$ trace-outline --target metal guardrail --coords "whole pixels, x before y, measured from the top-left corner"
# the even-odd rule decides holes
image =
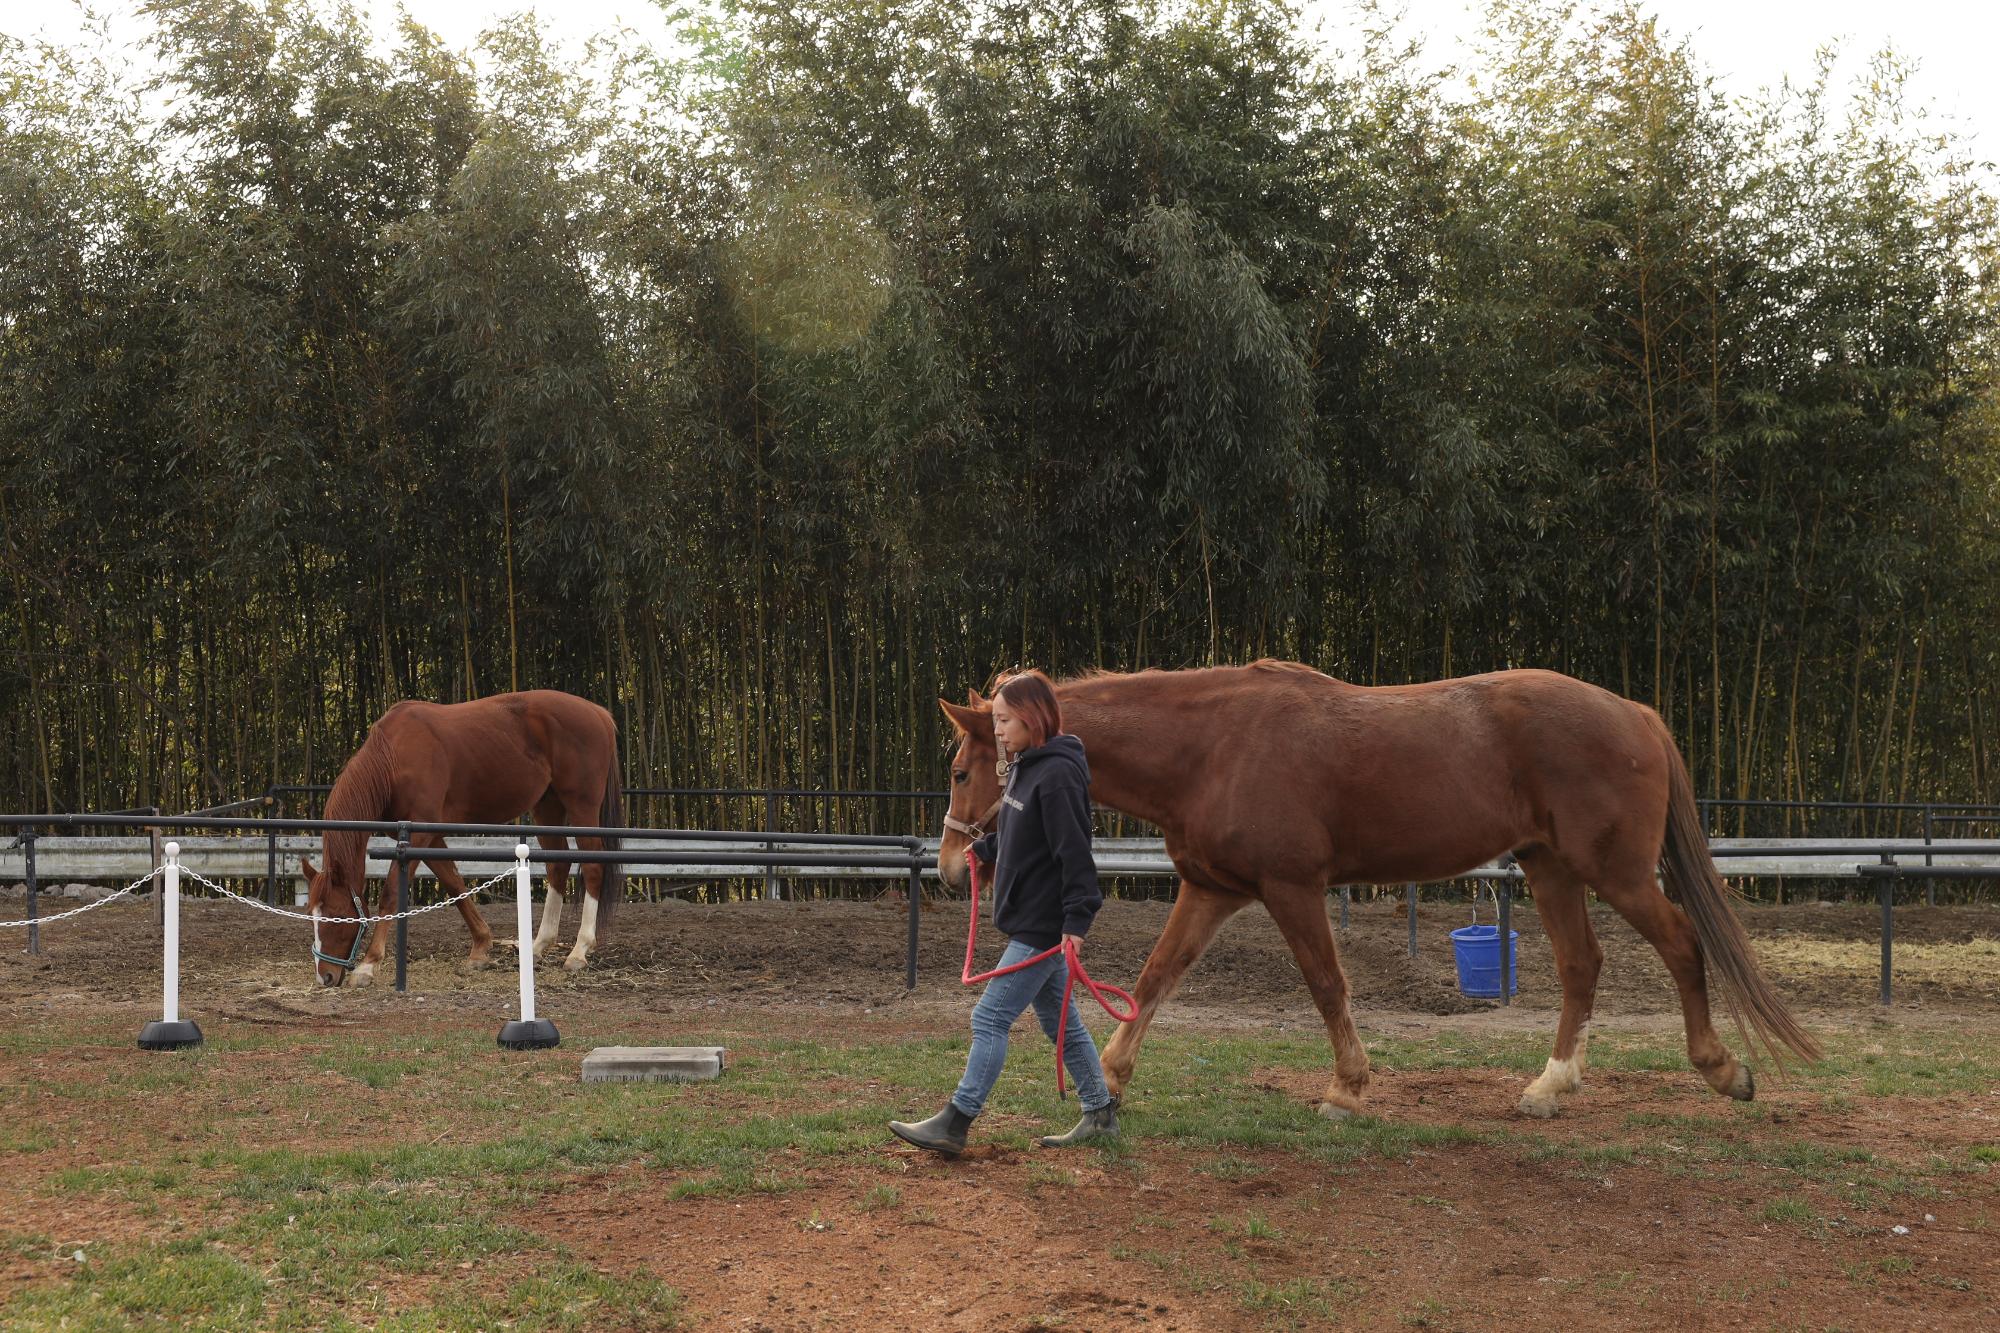
[[[1727,877],[1855,878],[1857,861],[1884,856],[1924,856],[1935,867],[1980,866],[2000,847],[2000,840],[1929,842],[1888,839],[1714,840],[1710,851]],[[716,852],[715,860],[674,862],[676,873],[687,878],[739,877],[744,863],[718,855],[750,844],[777,857],[768,870],[778,878],[901,878],[902,868],[848,862],[815,868],[785,856],[818,847],[858,845],[844,835],[777,835],[704,831],[622,831],[621,852]],[[37,837],[34,854],[41,873],[76,880],[124,878],[152,863],[149,837],[129,836]],[[270,849],[285,858],[317,855],[318,838],[296,833],[269,840],[261,838],[184,836],[180,840],[184,856],[201,856],[209,874],[235,879],[255,879],[266,875]],[[1171,877],[1177,874],[1159,838],[1096,838],[1092,847],[1100,876]],[[458,838],[445,852],[413,847],[412,857],[430,852],[438,859],[481,859],[457,855],[472,848],[512,848],[523,829],[506,836],[488,833]],[[881,837],[859,845],[918,849],[929,862],[923,875],[935,879],[939,839]],[[370,843],[366,874],[384,879],[394,861],[395,842],[385,838]],[[26,847],[0,848],[0,880],[25,875]],[[1505,858],[1464,873],[1460,878],[1486,878],[1511,864]],[[545,876],[542,861],[530,873]],[[416,876],[431,878],[426,866]]]
[[[408,911],[410,884],[426,859],[480,862],[513,861],[513,844],[530,836],[618,837],[617,850],[534,849],[529,865],[616,863],[638,870],[655,865],[697,878],[735,877],[756,868],[767,876],[908,878],[907,983],[915,986],[920,878],[936,870],[937,842],[929,839],[843,834],[772,834],[732,831],[366,821],[224,818],[211,815],[174,816],[122,813],[0,816],[0,828],[18,828],[21,836],[0,852],[0,877],[7,876],[16,856],[28,888],[31,952],[39,952],[37,915],[38,841],[48,855],[135,855],[164,829],[222,828],[261,834],[273,868],[282,833],[307,834],[332,829],[397,835],[392,847],[370,846],[369,868],[395,883],[398,912]],[[1893,944],[1893,885],[1897,878],[2000,878],[2000,840],[1803,839],[1799,840],[1716,840],[1710,852],[1729,876],[1782,875],[1879,879],[1883,915],[1882,1003],[1889,1003]],[[1095,848],[1101,874],[1141,876],[1175,873],[1158,839],[1099,839]],[[1453,878],[1493,883],[1499,911],[1501,941],[1509,940],[1513,883],[1522,873],[1505,857]],[[100,827],[122,825],[150,829],[152,838],[40,838],[40,827]],[[406,988],[407,920],[397,921],[397,989]],[[216,857],[240,855],[255,839],[207,839]],[[1410,955],[1418,953],[1416,916],[1420,885],[1408,884]],[[413,832],[461,837],[447,849],[411,845]],[[1502,943],[1500,999],[1508,1004],[1511,988],[1511,951]],[[1351,888],[1340,888],[1340,925],[1348,928]],[[312,837],[283,839],[288,849],[310,850]],[[188,839],[183,852],[191,858],[203,850],[200,839]],[[1922,866],[1899,865],[1898,857],[1925,857]],[[230,877],[230,870],[214,865],[215,876]]]

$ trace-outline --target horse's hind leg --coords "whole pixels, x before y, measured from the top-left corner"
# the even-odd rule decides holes
[[[542,916],[532,944],[534,956],[538,961],[556,940],[565,906],[569,863],[562,861],[545,862],[545,898]],[[536,823],[555,826],[563,822],[564,807],[551,790],[538,800],[532,810]],[[545,851],[563,851],[568,849],[568,839],[555,835],[537,835],[537,840]]]
[[[1328,1118],[1343,1119],[1359,1111],[1370,1077],[1370,1062],[1352,1021],[1348,1003],[1349,988],[1342,970],[1322,888],[1267,884],[1263,896],[1267,908],[1292,951],[1325,1022],[1335,1053],[1335,1074],[1327,1086],[1318,1110]]]
[[[546,862],[545,897],[543,912],[532,946],[534,957],[539,960],[557,939],[567,897],[567,880],[570,864],[565,861]],[[546,851],[566,851],[569,846],[568,839],[555,835],[538,835],[537,840]],[[556,822],[552,817],[545,822]]]
[[[471,944],[468,956],[459,966],[460,972],[470,972],[490,966],[493,932],[479,910],[474,897],[462,897],[456,904],[471,936]],[[467,887],[454,861],[443,857],[424,860],[449,896],[464,894]],[[411,841],[416,846],[448,849],[441,834],[413,834]]]
[[[576,942],[563,964],[566,970],[577,971],[587,966],[589,952],[595,946],[600,909],[600,898],[605,866],[598,862],[583,862],[578,869],[584,888],[581,904],[581,918]],[[595,825],[599,813],[595,810],[572,807],[567,810],[567,822],[573,826],[586,827]],[[580,837],[575,840],[578,850],[603,850],[603,839],[591,837]]]
[[[1690,1061],[1715,1091],[1739,1100],[1751,1100],[1754,1094],[1754,1079],[1750,1069],[1731,1054],[1713,1027],[1706,987],[1703,956],[1694,927],[1683,910],[1664,895],[1649,867],[1645,872],[1597,882],[1598,895],[1611,904],[1659,952],[1676,985],[1683,1013]]]
[[[1187,969],[1201,956],[1224,921],[1251,901],[1245,896],[1203,887],[1183,878],[1166,926],[1152,950],[1133,989],[1136,1013],[1132,1022],[1121,1024],[1102,1050],[1101,1060],[1108,1088],[1115,1098],[1121,1095],[1132,1074],[1141,1041],[1155,1011],[1173,990]]]
[[[1561,979],[1563,1002],[1554,1047],[1543,1073],[1529,1085],[1518,1106],[1525,1115],[1551,1117],[1558,1110],[1558,1097],[1580,1089],[1589,1023],[1603,955],[1588,916],[1585,882],[1549,849],[1538,847],[1519,853]]]

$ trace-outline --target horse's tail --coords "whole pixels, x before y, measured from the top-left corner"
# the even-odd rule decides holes
[[[1670,797],[1662,859],[1662,877],[1668,894],[1681,905],[1693,922],[1704,958],[1741,1032],[1745,1019],[1775,1063],[1782,1067],[1780,1044],[1809,1062],[1820,1058],[1820,1047],[1795,1018],[1762,971],[1731,901],[1736,896],[1720,875],[1711,855],[1687,767],[1664,721],[1648,710],[1664,751],[1670,775]],[[1746,1044],[1751,1042],[1750,1032],[1743,1032]]]
[[[614,729],[599,819],[599,827],[612,828],[625,827],[622,812],[622,771],[618,757],[616,734]],[[605,863],[602,868],[599,893],[598,920],[600,931],[607,927],[616,906],[624,896],[624,875],[622,865],[615,863]],[[606,836],[602,840],[606,850],[617,850],[622,844],[617,836]]]

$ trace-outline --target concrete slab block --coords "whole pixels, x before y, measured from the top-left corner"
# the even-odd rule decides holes
[[[585,1083],[644,1081],[688,1082],[713,1080],[719,1077],[725,1065],[725,1047],[633,1047],[615,1046],[593,1048],[582,1062],[582,1079]]]

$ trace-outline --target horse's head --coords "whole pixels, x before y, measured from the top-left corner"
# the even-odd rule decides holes
[[[308,909],[313,918],[313,956],[316,977],[323,986],[341,986],[358,963],[365,935],[359,923],[321,918],[352,918],[366,915],[364,905],[354,887],[336,882],[331,859],[327,870],[316,869],[309,860],[302,859],[300,868],[308,882]]]
[[[950,805],[939,852],[939,874],[944,883],[958,891],[966,887],[965,851],[970,842],[988,832],[999,805],[1001,783],[997,768],[998,748],[994,733],[992,706],[976,689],[968,693],[969,706],[958,706],[940,699],[940,706],[955,728],[957,740],[952,756]]]

